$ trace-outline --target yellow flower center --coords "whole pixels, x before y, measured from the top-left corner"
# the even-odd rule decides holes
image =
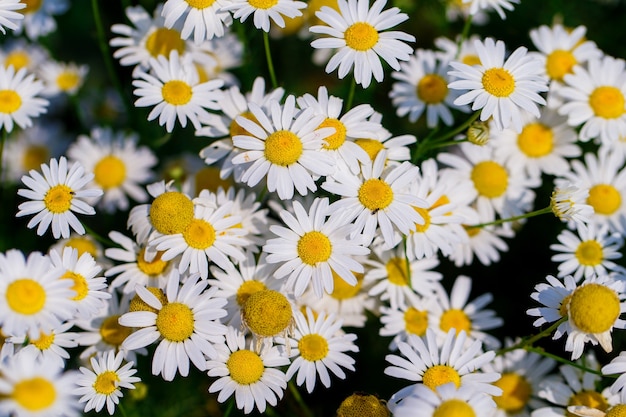
[[[170,191],[162,194],[156,197],[150,207],[150,219],[153,226],[157,231],[163,234],[173,234],[182,233],[193,219],[194,209],[191,199],[182,193],[174,191]]]
[[[31,61],[30,57],[26,51],[20,50],[16,50],[9,53],[5,59],[5,67],[13,66],[16,72],[17,71],[22,68],[28,67]]]
[[[165,83],[162,88],[162,96],[164,101],[170,104],[175,106],[184,105],[188,103],[191,99],[193,94],[191,86],[185,82],[180,80],[173,80]]]
[[[315,17],[315,12],[319,11],[323,6],[327,6],[339,12],[339,8],[337,0],[311,0],[307,2],[308,6],[304,13],[306,13],[311,25],[322,25],[326,23],[322,21],[316,16]]]
[[[626,417],[626,405],[624,404],[619,404],[612,406],[607,412],[605,416],[606,417]]]
[[[328,237],[322,233],[317,231],[311,231],[305,233],[299,240],[297,244],[297,250],[299,258],[306,264],[313,266],[320,262],[326,262],[330,257],[332,253],[332,246]]]
[[[619,298],[615,291],[604,285],[593,283],[578,287],[571,295],[568,307],[569,311],[569,316],[575,326],[586,333],[598,334],[610,330],[620,314],[621,307]]]
[[[262,291],[267,289],[264,283],[254,280],[249,280],[240,285],[237,291],[236,295],[236,299],[239,307],[243,306],[251,295],[259,291]]]
[[[224,179],[220,178],[220,168],[216,166],[205,166],[196,172],[195,177],[195,195],[199,195],[201,190],[206,189],[216,193],[219,187],[221,187],[225,190],[227,190],[234,185],[233,181],[231,177]]]
[[[482,229],[479,227],[472,227],[467,225],[463,225],[463,227],[470,238],[477,236],[481,231]]]
[[[456,329],[457,334],[461,331],[470,332],[472,324],[471,320],[468,316],[463,310],[457,309],[449,309],[442,314],[440,320],[440,327],[444,332],[448,332],[452,328]]]
[[[284,167],[296,163],[302,154],[303,150],[303,146],[299,137],[291,131],[281,130],[273,133],[268,136],[265,141],[265,148],[264,153],[265,157],[270,163]]]
[[[482,79],[482,83],[485,90],[490,94],[499,98],[502,97],[507,97],[513,93],[515,89],[515,81],[510,73],[505,68],[490,68],[484,72]]]
[[[572,396],[569,400],[567,406],[576,405],[581,405],[597,409],[601,411],[606,411],[609,405],[607,401],[603,395],[597,392],[593,391],[580,391]],[[566,412],[566,417],[576,417],[575,415],[567,411]]]
[[[6,298],[9,308],[13,311],[19,314],[28,315],[36,314],[42,310],[46,301],[46,293],[43,287],[37,282],[28,278],[22,278],[12,282],[7,286],[6,293]]]
[[[254,293],[249,296],[242,309],[242,317],[244,322],[251,331],[255,334],[262,337],[269,337],[280,334],[291,324],[293,319],[291,305],[285,296],[277,291],[266,289]]]
[[[333,291],[330,295],[333,299],[342,300],[349,299],[355,297],[360,291],[362,287],[364,275],[360,273],[353,272],[353,274],[357,280],[356,286],[350,285],[333,270],[331,269],[334,284]]]
[[[383,143],[381,141],[373,139],[356,139],[355,142],[358,145],[366,152],[372,161],[374,161],[379,152],[384,149]]]
[[[467,54],[462,58],[461,62],[465,64],[470,66],[479,65],[481,64],[480,57],[479,59],[478,55],[472,54]]]
[[[388,417],[391,415],[385,403],[375,396],[370,394],[354,393],[343,400],[336,412],[337,417]]]
[[[249,4],[254,8],[261,9],[269,9],[275,6],[278,2],[278,0],[249,0]]]
[[[394,195],[390,186],[384,181],[380,179],[373,178],[365,181],[358,190],[358,199],[365,207],[373,212],[386,208],[392,203]]]
[[[78,257],[82,256],[82,254],[87,253],[91,254],[95,258],[97,257],[98,251],[97,247],[93,241],[88,238],[84,237],[74,237],[69,239],[65,245],[65,247],[70,247],[76,249],[78,252]]]
[[[555,50],[547,56],[546,65],[546,71],[549,77],[562,82],[564,75],[572,73],[573,66],[577,63],[576,59],[570,51],[562,50]]]
[[[212,6],[215,0],[185,0],[188,4],[190,7],[198,9],[204,9],[209,7]]]
[[[83,275],[70,271],[66,271],[66,273],[60,278],[65,279],[69,279],[73,281],[72,290],[76,292],[76,295],[70,299],[75,301],[79,301],[83,299],[87,296],[89,291],[89,287],[87,281]]]
[[[423,208],[415,207],[412,208],[421,216],[424,221],[424,224],[421,224],[415,223],[415,232],[420,233],[424,233],[429,227],[431,223],[431,217],[428,210]]]
[[[44,197],[44,203],[48,211],[55,214],[65,213],[70,210],[74,192],[71,188],[65,185],[60,184],[52,187],[47,191]]]
[[[427,74],[419,80],[416,89],[417,97],[426,104],[438,104],[444,101],[448,94],[448,89],[446,80],[438,74]]]
[[[32,344],[40,350],[43,351],[49,349],[53,344],[55,339],[55,335],[54,333],[46,334],[42,332],[40,332],[40,337],[36,340],[31,340],[31,344]]]
[[[41,8],[43,0],[21,0],[20,3],[26,4],[25,8],[19,10],[19,13],[32,13],[37,11]]]
[[[325,149],[331,150],[335,150],[339,148],[345,142],[347,130],[345,126],[342,122],[335,118],[327,118],[320,124],[319,128],[331,127],[335,129],[335,133],[324,139],[328,143],[322,146]]]
[[[624,96],[618,88],[611,86],[602,86],[596,88],[591,94],[589,98],[589,104],[596,116],[607,119],[611,119],[621,117],[625,111],[625,101]]]
[[[599,242],[595,240],[588,240],[580,243],[575,252],[575,256],[580,264],[586,266],[596,266],[600,264],[603,260],[603,249]]]
[[[528,404],[532,391],[532,387],[524,377],[515,373],[510,372],[502,374],[500,379],[493,383],[503,391],[501,396],[494,397],[494,400],[499,408],[504,410],[508,413],[515,414],[519,412]]]
[[[161,55],[166,57],[170,56],[171,51],[176,50],[181,56],[185,49],[185,41],[181,39],[180,32],[174,29],[169,29],[162,27],[157,29],[148,36],[145,43],[145,47],[146,49],[152,57],[157,57]]]
[[[467,402],[461,400],[455,399],[451,399],[443,402],[437,408],[433,413],[433,417],[476,417],[474,410]]]
[[[187,339],[193,334],[195,322],[192,310],[185,304],[177,302],[164,304],[157,314],[156,323],[156,327],[160,334],[167,340],[174,342],[182,342]]]
[[[113,346],[119,347],[127,337],[131,334],[132,330],[131,328],[120,325],[118,321],[120,315],[113,315],[104,319],[100,327],[99,332],[103,341],[107,344]]]
[[[61,91],[67,92],[72,90],[78,87],[81,81],[81,77],[77,72],[71,71],[64,71],[58,75],[56,81],[57,85]]]
[[[568,315],[569,302],[570,302],[572,294],[570,292],[570,294],[565,297],[564,297],[559,306],[559,313],[561,317],[564,317]]]
[[[405,328],[406,332],[410,334],[414,334],[418,336],[422,336],[425,334],[428,327],[428,311],[425,310],[423,311],[418,310],[413,307],[409,307],[404,314]]]
[[[110,395],[117,389],[118,383],[120,380],[116,372],[112,371],[105,371],[97,376],[95,381],[93,387],[96,393],[106,395],[106,396]]]
[[[32,169],[39,169],[42,163],[44,163],[50,158],[50,154],[47,148],[43,146],[37,145],[30,145],[25,151],[22,158],[22,166],[25,171],[29,171]]]
[[[252,135],[247,130],[242,127],[236,121],[235,117],[231,122],[229,128],[229,133],[231,138],[238,135]],[[247,111],[239,115],[241,117],[247,119],[256,123],[258,123],[258,121],[252,112]]]
[[[357,51],[366,51],[371,49],[378,43],[379,37],[378,31],[370,24],[366,22],[357,22],[346,28],[344,35],[345,41],[347,46]]]
[[[532,123],[525,126],[522,131],[518,136],[517,141],[518,146],[525,155],[532,158],[538,158],[550,154],[554,146],[554,136],[551,128],[541,123]]]
[[[201,219],[192,219],[192,220],[183,232],[183,236],[186,242],[190,247],[203,250],[209,248],[214,244],[216,237],[216,233],[214,227],[209,223]]]
[[[505,193],[508,185],[508,175],[506,169],[501,165],[493,161],[484,161],[475,165],[471,173],[471,178],[478,193],[483,196],[489,198],[496,198]]]
[[[329,350],[328,343],[326,339],[318,334],[307,334],[298,341],[298,347],[301,357],[306,360],[312,362],[321,360],[327,357]]]
[[[232,353],[226,363],[231,378],[237,383],[241,385],[247,385],[252,384],[260,380],[263,375],[265,368],[262,360],[259,355],[252,351],[243,349]]]
[[[609,184],[597,184],[589,189],[589,195],[586,202],[593,207],[596,213],[604,215],[610,215],[617,211],[621,205],[621,195],[615,187]]]
[[[387,261],[386,265],[385,265],[389,282],[395,285],[400,286],[404,286],[409,285],[409,271],[406,259],[398,257],[393,257]]]
[[[0,113],[6,113],[10,114],[21,108],[22,102],[20,95],[13,90],[8,90],[0,90]]]
[[[105,190],[117,187],[121,185],[126,177],[126,168],[124,162],[118,157],[109,154],[97,162],[94,168],[94,181]]]
[[[23,408],[31,412],[38,413],[54,404],[57,394],[54,384],[50,381],[41,377],[34,377],[32,378],[23,380],[15,384],[13,391],[10,396]]]
[[[158,251],[154,257],[150,262],[146,261],[144,257],[145,253],[145,248],[142,248],[138,254],[136,259],[139,270],[148,276],[153,277],[161,274],[165,269],[170,262],[161,260],[162,253],[164,252]]]
[[[424,385],[430,388],[434,391],[437,387],[443,385],[447,383],[454,383],[457,388],[460,386],[461,381],[460,376],[457,371],[453,368],[449,366],[445,365],[434,365],[425,371],[422,378]]]
[[[129,304],[129,312],[142,311],[146,311],[158,314],[159,310],[151,306],[144,301],[139,295],[135,294],[131,300]],[[161,303],[162,306],[168,303],[167,298],[164,293],[160,288],[154,287],[147,287],[146,289],[156,297]]]

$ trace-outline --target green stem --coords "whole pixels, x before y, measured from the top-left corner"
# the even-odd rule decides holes
[[[229,417],[231,413],[234,408],[235,402],[233,398],[231,398],[228,405],[226,410],[223,415],[223,417]]]
[[[271,55],[269,37],[269,33],[264,31],[263,30],[263,35],[264,45],[266,57],[268,68],[269,73],[273,88],[276,89],[278,85]]]
[[[350,85],[350,90],[349,88],[348,96],[346,102],[345,110],[346,112],[350,110],[351,109],[354,98],[356,87],[356,82],[354,78],[355,77],[352,77],[352,81]]]
[[[116,243],[100,235],[92,229],[86,225],[84,223],[83,226],[88,234],[96,240],[105,245],[109,247],[113,247],[118,245]]]
[[[288,387],[293,396],[300,407],[303,413],[306,417],[315,417],[314,413],[312,412],[303,400],[297,388],[293,382],[289,380],[288,385]]]
[[[468,37],[472,21],[472,15],[469,15],[466,20],[462,31],[460,40],[459,41],[459,53],[460,51],[460,46],[464,40],[466,40]]]
[[[511,351],[519,349],[526,349],[538,340],[550,335],[564,322],[568,320],[568,316],[564,316],[545,329],[535,335],[521,340],[517,343],[511,346],[501,349],[496,352],[496,355],[499,356]]]
[[[596,370],[566,359],[554,354],[547,352],[541,348],[531,346],[527,346],[523,348],[523,349],[529,352],[533,352],[545,357],[550,358],[558,362],[569,365],[573,367],[577,368],[586,372],[605,377],[617,378],[620,375],[606,375],[602,374],[601,370]]]
[[[425,145],[423,149],[426,150],[430,150],[440,148],[457,145],[458,144],[464,142],[468,142],[467,138],[462,140],[454,140],[442,142],[438,142],[432,143]]]
[[[522,215],[502,219],[498,219],[494,221],[467,226],[469,228],[477,228],[486,226],[503,224],[503,223],[515,221],[540,215],[550,213],[552,212],[552,208],[550,206],[545,208],[527,213]]]
[[[121,403],[118,403],[117,407],[120,412],[120,415],[123,417],[127,417],[127,414],[124,408]]]
[[[467,130],[471,124],[477,120],[480,115],[479,110],[470,116],[465,122],[453,130],[433,140],[433,142],[441,142],[454,137],[459,134]]]
[[[266,415],[270,417],[280,417],[279,415],[272,407],[268,406],[267,405],[265,412]]]

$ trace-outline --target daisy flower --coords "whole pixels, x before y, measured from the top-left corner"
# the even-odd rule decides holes
[[[0,6],[0,31],[4,34],[6,34],[6,28],[13,30],[16,30],[18,27],[18,22],[25,18],[23,14],[24,13],[16,12],[16,10],[26,9],[27,5],[19,0],[8,0],[3,2]]]
[[[152,150],[145,146],[137,146],[139,139],[138,135],[121,132],[116,132],[107,127],[94,127],[88,135],[79,135],[76,141],[67,149],[67,155],[71,160],[79,162],[89,172],[95,173],[91,185],[103,189],[104,194],[97,205],[109,213],[119,210],[126,211],[129,207],[129,197],[138,202],[143,203],[149,198],[142,185],[151,180],[154,174],[150,169],[157,163],[157,159]]]
[[[609,407],[606,411],[606,413],[597,408],[593,407],[581,406],[576,405],[567,407],[567,412],[572,414],[576,416],[589,417],[618,417],[622,414],[626,413],[626,404],[616,404]]]
[[[334,172],[334,159],[329,155],[320,151],[325,139],[335,132],[332,127],[318,128],[324,118],[320,115],[315,115],[312,108],[301,111],[296,110],[296,101],[294,95],[288,95],[283,106],[277,101],[273,100],[268,104],[268,111],[254,103],[249,103],[249,109],[256,121],[237,115],[236,122],[248,132],[233,137],[233,144],[242,151],[231,160],[233,164],[249,164],[241,177],[241,181],[252,187],[266,177],[268,191],[277,193],[280,199],[292,199],[295,188],[300,195],[306,195],[309,190],[313,191],[317,190],[314,180],[321,176],[328,175]]]
[[[209,394],[219,392],[217,401],[223,403],[234,394],[237,408],[248,414],[256,407],[262,414],[265,410],[267,404],[275,406],[282,397],[287,385],[287,379],[282,371],[278,368],[289,364],[289,360],[281,354],[278,347],[265,344],[259,353],[251,347],[246,349],[246,340],[244,334],[233,328],[228,326],[224,343],[215,345],[218,355],[205,363],[208,370],[208,376],[219,378],[208,387]]]
[[[626,78],[624,74],[626,66],[626,61],[608,56],[602,58],[590,60],[586,68],[579,65],[575,66],[572,74],[565,74],[564,79],[565,86],[558,91],[565,103],[559,108],[559,113],[568,117],[568,123],[575,127],[581,126],[579,136],[580,140],[584,142],[597,138],[600,142],[609,144],[614,142],[626,135]]]
[[[17,352],[22,353],[28,350],[34,350],[36,359],[48,363],[48,362],[55,363],[60,369],[66,366],[66,360],[70,359],[70,355],[65,348],[73,348],[77,346],[76,337],[76,333],[67,331],[74,326],[73,321],[67,321],[56,327],[49,332],[40,332],[39,337],[35,339],[31,338],[26,335],[9,337],[6,342],[20,348]]]
[[[494,408],[493,401],[490,396],[484,393],[476,391],[471,387],[467,386],[457,387],[452,383],[448,383],[437,387],[433,390],[423,386],[417,386],[412,394],[398,404],[392,407],[394,417],[428,417],[451,416],[488,416],[492,415]]]
[[[528,55],[526,47],[518,47],[505,61],[505,44],[501,41],[495,41],[491,38],[486,38],[484,42],[475,41],[475,47],[480,60],[480,64],[473,66],[454,61],[449,63],[453,69],[448,75],[458,78],[447,86],[452,89],[469,90],[454,101],[455,105],[464,105],[472,103],[472,110],[481,110],[480,120],[485,121],[492,117],[496,127],[500,130],[512,126],[516,132],[520,132],[522,128],[521,109],[525,110],[537,117],[541,117],[538,105],[546,105],[545,99],[538,94],[548,90],[547,83],[541,75],[540,61]]]
[[[310,44],[315,49],[337,49],[336,53],[331,57],[326,66],[325,70],[328,74],[338,68],[338,78],[343,79],[353,67],[355,82],[365,88],[369,86],[373,75],[376,82],[382,82],[384,75],[380,57],[395,70],[400,71],[399,61],[407,61],[412,53],[412,48],[404,42],[415,42],[415,36],[399,31],[387,31],[408,19],[408,15],[400,12],[399,8],[395,7],[382,11],[386,4],[386,0],[376,0],[370,8],[368,0],[338,0],[339,11],[324,5],[315,15],[322,21],[323,25],[315,25],[309,28],[310,32],[329,36],[317,39]]]
[[[15,123],[21,128],[30,127],[33,123],[32,119],[46,113],[49,101],[39,96],[43,94],[44,84],[39,80],[35,79],[34,74],[30,73],[24,68],[16,70],[10,65],[8,68],[0,67],[0,128],[4,128],[7,132],[12,132]]]
[[[291,343],[291,363],[286,373],[287,381],[296,375],[296,385],[301,386],[306,382],[306,388],[309,393],[313,392],[318,377],[323,385],[328,389],[331,384],[329,372],[344,380],[346,376],[342,368],[354,371],[354,359],[344,352],[358,352],[359,348],[355,345],[356,334],[346,334],[341,330],[342,320],[333,314],[327,316],[322,312],[315,316],[310,308],[306,308],[306,316],[301,312],[296,312],[295,316],[296,328],[294,337],[287,340],[287,343]]]
[[[576,282],[572,276],[565,276],[562,281],[549,274],[546,278],[547,283],[540,283],[534,286],[535,291],[529,296],[534,300],[542,304],[542,307],[528,309],[526,312],[529,316],[538,317],[533,323],[534,327],[539,327],[547,323],[554,323],[566,316],[568,311],[567,308],[572,293],[577,287]],[[555,340],[561,337],[568,329],[568,322],[563,322],[557,328],[553,336]]]
[[[570,226],[577,225],[585,225],[590,222],[595,210],[592,206],[586,203],[589,196],[589,190],[572,184],[566,181],[562,181],[557,185],[552,193],[550,205],[553,212],[559,219],[570,222]]]
[[[471,227],[470,225],[463,225],[463,229],[468,237],[461,242],[455,245],[452,252],[447,257],[458,267],[465,265],[472,265],[475,258],[483,265],[488,265],[499,262],[501,252],[507,252],[509,247],[504,238],[512,238],[516,233],[510,228],[499,226]],[[476,224],[492,221],[492,219],[476,214],[475,219],[483,219],[471,223]]]
[[[110,266],[110,262],[104,257],[104,250],[101,243],[98,242],[95,238],[90,235],[79,235],[75,233],[71,233],[69,238],[65,239],[60,239],[50,246],[49,251],[54,250],[61,252],[63,251],[65,247],[70,247],[76,249],[79,257],[86,253],[90,254],[95,259],[97,263],[105,269]]]
[[[305,9],[307,6],[305,2],[290,0],[231,0],[229,4],[224,6],[222,10],[228,11],[233,13],[233,18],[238,19],[243,23],[251,15],[253,15],[254,25],[257,29],[261,29],[267,33],[270,31],[270,20],[281,28],[285,28],[285,21],[284,17],[290,18],[294,18],[302,15],[301,9]]]
[[[469,4],[469,11],[470,15],[474,15],[481,11],[486,11],[495,10],[502,20],[506,19],[505,10],[511,11],[514,10],[513,4],[519,4],[520,0],[462,0],[462,4]]]
[[[28,2],[26,7],[19,11],[25,16],[18,24],[19,27],[14,31],[19,36],[23,31],[30,40],[36,40],[57,30],[57,23],[53,16],[65,13],[69,9],[70,5],[68,0],[42,0],[35,2]]]
[[[170,276],[165,293],[168,299],[163,303],[147,289],[138,286],[136,290],[139,297],[156,311],[136,311],[123,314],[118,321],[123,326],[141,328],[126,338],[122,344],[122,349],[131,350],[149,345],[161,338],[152,358],[152,375],[161,375],[165,381],[172,381],[178,371],[185,378],[189,372],[189,360],[201,371],[207,370],[205,356],[215,357],[217,353],[213,344],[221,342],[227,328],[217,320],[224,317],[226,313],[223,307],[226,303],[226,299],[214,297],[217,288],[206,289],[207,280],[199,280],[199,275],[192,275],[184,277],[184,284],[180,285],[180,275],[174,270]]]
[[[135,389],[134,383],[141,381],[139,377],[132,376],[138,371],[133,368],[134,363],[132,361],[122,365],[124,358],[122,352],[107,351],[109,352],[101,353],[90,359],[91,369],[81,366],[80,369],[81,375],[76,382],[78,386],[75,393],[82,396],[78,401],[80,403],[86,403],[83,411],[88,412],[94,410],[99,413],[105,405],[108,413],[113,416],[116,405],[123,396],[121,388],[130,389]]]
[[[621,402],[626,402],[626,390],[624,389],[626,386],[626,351],[622,351],[619,355],[615,357],[607,364],[602,367],[601,371],[603,375],[619,375],[611,385],[610,388],[610,393],[615,395],[619,394]]]
[[[96,198],[104,194],[100,188],[83,189],[92,179],[95,175],[86,172],[80,163],[74,163],[68,168],[66,157],[62,157],[58,160],[53,158],[50,163],[41,165],[42,175],[37,170],[30,170],[29,175],[22,176],[22,181],[29,189],[18,189],[17,194],[32,201],[20,203],[16,217],[20,217],[35,214],[26,227],[32,228],[38,225],[37,232],[39,236],[43,235],[51,224],[54,239],[61,237],[66,238],[70,237],[70,227],[79,234],[85,234],[85,229],[73,212],[88,215],[96,214],[94,208],[82,199]]]
[[[12,65],[16,71],[22,68],[26,68],[31,73],[36,73],[40,65],[50,59],[50,54],[48,50],[37,42],[31,42],[23,38],[15,38],[13,39],[6,39],[6,43],[0,52],[0,61],[7,68]]]
[[[342,417],[363,415],[382,416],[389,416],[389,410],[387,406],[387,402],[376,395],[359,392],[355,392],[344,399],[341,403],[336,412],[337,417]]]
[[[605,275],[610,272],[626,273],[626,269],[612,261],[623,257],[620,251],[623,245],[623,237],[618,233],[610,233],[607,225],[601,226],[591,224],[587,226],[577,226],[576,234],[569,230],[564,230],[556,237],[560,243],[550,245],[550,249],[558,253],[552,256],[551,260],[558,263],[558,277],[561,278],[566,275],[572,275],[578,281],[582,278],[588,278],[594,275]]]
[[[159,118],[159,124],[166,127],[167,132],[172,132],[177,118],[182,127],[186,127],[188,119],[196,129],[200,128],[199,117],[208,114],[207,109],[218,110],[219,106],[218,102],[222,95],[220,88],[223,84],[223,80],[216,79],[205,82],[199,82],[198,75],[193,66],[187,61],[183,61],[176,50],[173,50],[168,58],[161,55],[150,59],[150,73],[140,69],[132,85],[137,88],[132,92],[139,97],[134,103],[136,107],[153,107],[148,116],[149,121]]]
[[[26,258],[20,250],[13,249],[0,254],[0,324],[4,333],[14,336],[26,335],[35,340],[40,336],[41,331],[48,333],[72,317],[76,307],[71,298],[77,293],[71,289],[72,281],[60,279],[64,271],[59,268],[55,268],[49,257],[45,256],[38,252],[32,252]]]
[[[76,417],[81,416],[76,399],[76,386],[75,382],[79,374],[75,371],[65,371],[54,362],[47,362],[37,358],[34,351],[25,351],[14,356],[8,361],[0,362],[0,414],[7,416],[18,416],[41,417],[45,416]]]
[[[73,62],[66,63],[64,62],[47,61],[37,71],[45,86],[43,93],[48,96],[53,96],[59,94],[75,95],[82,86],[89,70],[88,65],[79,65]]]
[[[391,351],[395,351],[398,347],[398,343],[402,342],[406,343],[412,334],[419,337],[425,336],[426,332],[429,327],[433,327],[432,311],[433,305],[436,301],[435,297],[432,295],[413,299],[404,306],[397,306],[397,308],[392,308],[384,306],[380,307],[380,321],[383,326],[379,331],[380,336],[392,336],[393,338],[388,346]]]
[[[225,34],[225,27],[229,26],[232,22],[232,17],[223,8],[231,2],[227,0],[205,0],[193,2],[189,2],[185,0],[168,0],[163,4],[161,13],[164,18],[164,24],[165,28],[170,29],[176,25],[179,21],[184,21],[180,35],[182,39],[187,39],[193,34],[194,43],[199,44],[207,39],[211,39],[215,36],[220,37]]]

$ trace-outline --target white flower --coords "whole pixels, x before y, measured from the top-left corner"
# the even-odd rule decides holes
[[[612,359],[609,364],[604,365],[601,370],[603,375],[620,375],[613,382],[610,387],[610,392],[613,394],[620,394],[620,398],[621,402],[626,402],[626,390],[624,389],[626,386],[626,351],[622,351],[620,354]]]
[[[73,62],[66,63],[64,62],[46,61],[38,70],[39,78],[44,82],[45,88],[44,93],[48,96],[53,96],[61,93],[71,95],[75,95],[82,86],[89,70],[88,65],[79,65]]]
[[[575,224],[579,226],[585,225],[590,222],[595,210],[592,206],[586,203],[589,196],[589,190],[564,181],[556,186],[551,196],[551,201],[550,205],[553,212],[559,219],[570,222],[570,226]]]
[[[287,0],[231,0],[231,4],[224,6],[223,10],[233,12],[233,18],[238,19],[243,22],[253,13],[254,24],[257,29],[261,29],[266,33],[270,31],[270,19],[281,28],[285,28],[285,20],[283,16],[291,19],[303,15],[300,10],[307,7],[306,3],[301,1]]]
[[[416,386],[414,392],[409,396],[405,398],[398,404],[392,406],[393,414],[394,417],[426,417],[453,416],[489,416],[493,413],[494,407],[493,400],[491,396],[479,391],[474,390],[471,386],[465,386],[457,387],[452,383],[448,383],[437,387],[433,390],[423,386]]]
[[[0,30],[4,35],[6,32],[5,28],[16,30],[18,26],[17,22],[25,18],[23,14],[14,10],[20,10],[26,8],[27,4],[24,3],[19,0],[7,0],[0,4]]]
[[[13,336],[8,338],[7,342],[20,349],[17,352],[21,353],[27,350],[33,350],[36,354],[36,359],[45,362],[51,362],[56,364],[60,368],[64,368],[66,365],[65,361],[70,359],[70,353],[64,348],[73,348],[77,346],[76,337],[77,333],[67,331],[74,326],[73,321],[66,321],[49,332],[45,332],[41,331],[39,337],[35,339],[30,337],[26,334],[21,336]]]
[[[502,20],[506,18],[503,8],[510,11],[514,10],[513,4],[519,4],[520,0],[462,0],[463,5],[469,3],[470,11],[471,16],[483,11],[496,10]]]
[[[68,0],[42,0],[32,3],[26,3],[27,7],[19,11],[24,15],[24,19],[18,22],[18,27],[15,31],[18,36],[24,31],[30,40],[36,40],[40,37],[45,36],[57,30],[57,23],[53,16],[64,13],[69,9],[70,5]]]
[[[191,3],[184,0],[167,0],[162,7],[162,15],[165,19],[164,26],[169,29],[179,22],[184,21],[183,27],[180,35],[182,39],[188,39],[193,32],[194,43],[199,44],[206,39],[211,39],[215,36],[220,37],[224,35],[226,27],[232,24],[232,18],[223,8],[231,2],[227,0],[210,0],[198,1]]]
[[[46,113],[49,101],[39,96],[43,93],[44,88],[44,84],[25,68],[17,70],[12,66],[6,67],[0,66],[0,128],[4,128],[7,132],[12,132],[15,123],[21,128],[29,127],[33,124],[32,119]]]

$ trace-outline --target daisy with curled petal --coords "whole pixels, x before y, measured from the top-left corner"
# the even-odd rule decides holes
[[[119,399],[123,396],[121,388],[130,389],[135,389],[134,383],[142,381],[139,377],[133,376],[137,371],[133,367],[133,361],[125,363],[122,367],[124,357],[121,352],[108,351],[104,353],[100,353],[90,359],[91,369],[81,366],[80,369],[81,375],[76,382],[78,386],[75,393],[81,396],[78,403],[86,403],[83,411],[87,412],[94,409],[97,413],[106,405],[107,412],[112,416],[115,411],[115,406],[119,403]]]
[[[17,10],[25,9],[28,5],[24,3],[19,0],[7,0],[0,4],[0,31],[4,34],[6,34],[6,28],[13,30],[16,30],[18,27],[17,21],[18,22],[24,19],[24,14],[16,11]]]
[[[22,181],[29,189],[19,189],[17,193],[21,196],[32,200],[19,204],[16,217],[20,217],[35,214],[26,227],[32,228],[38,225],[37,232],[39,236],[43,235],[51,224],[54,238],[68,238],[70,234],[70,227],[80,234],[85,234],[85,229],[73,212],[88,215],[96,214],[94,208],[82,199],[96,198],[103,194],[102,189],[83,189],[93,178],[93,173],[86,173],[82,165],[77,162],[72,164],[69,168],[65,157],[61,157],[58,161],[53,158],[49,164],[41,164],[43,175],[32,169],[28,175],[22,176]]]
[[[493,400],[490,395],[475,390],[469,386],[456,387],[453,383],[449,383],[437,387],[434,391],[424,386],[416,386],[414,392],[399,403],[392,407],[393,417],[404,417],[475,416],[491,416],[494,409]]]
[[[592,206],[586,203],[589,196],[589,190],[576,185],[572,184],[567,181],[560,181],[552,192],[550,205],[553,212],[559,219],[569,222],[570,228],[586,225],[590,222],[595,210]]]
[[[184,21],[180,37],[187,40],[193,32],[193,39],[196,44],[201,44],[204,40],[225,35],[225,27],[229,26],[232,22],[232,17],[223,8],[231,2],[228,0],[198,0],[194,1],[180,0],[167,0],[163,5],[161,14],[165,18],[164,27],[170,29],[180,21]]]
[[[182,127],[186,127],[188,119],[196,129],[201,128],[199,117],[209,114],[207,110],[219,110],[218,102],[222,96],[221,88],[224,80],[216,79],[205,82],[199,82],[197,71],[191,63],[180,58],[177,50],[173,50],[168,57],[160,56],[150,59],[150,72],[139,70],[135,79],[132,83],[135,88],[133,92],[138,98],[134,103],[136,107],[153,107],[148,116],[149,121],[159,118],[159,122],[161,126],[165,125],[167,131],[171,133],[177,118]]]
[[[454,101],[455,105],[464,105],[472,103],[472,111],[481,110],[480,120],[485,121],[492,117],[497,129],[501,130],[512,126],[513,130],[520,132],[522,128],[521,109],[526,110],[535,116],[540,117],[539,105],[547,104],[540,93],[548,90],[547,82],[541,75],[541,62],[529,54],[524,46],[518,48],[505,60],[505,43],[487,37],[484,42],[475,41],[476,50],[480,61],[478,65],[472,66],[454,61],[449,63],[453,69],[448,75],[458,78],[447,86],[452,89],[469,90]]]
[[[228,11],[233,13],[233,18],[238,19],[243,23],[253,13],[254,26],[258,29],[261,29],[268,34],[270,30],[270,20],[281,28],[285,28],[285,17],[292,19],[302,15],[301,9],[305,9],[308,5],[302,1],[286,0],[230,0],[230,4],[223,7],[223,10]]]
[[[119,319],[119,325],[140,328],[126,338],[122,344],[122,349],[131,350],[149,345],[161,338],[152,358],[152,375],[161,375],[165,381],[172,381],[178,371],[183,378],[189,374],[189,360],[201,371],[206,369],[206,356],[212,358],[217,354],[213,344],[221,342],[227,328],[218,320],[227,314],[223,308],[226,303],[225,299],[215,296],[217,288],[206,289],[208,284],[206,280],[200,280],[198,274],[183,276],[184,283],[180,286],[181,278],[177,270],[172,270],[166,289],[167,302],[161,302],[154,294],[142,287],[136,287],[137,295],[155,311],[135,311],[123,314]]]
[[[259,353],[251,346],[246,349],[246,339],[244,334],[229,326],[226,333],[225,342],[216,345],[217,355],[206,362],[208,376],[219,378],[208,387],[209,394],[219,392],[217,401],[223,403],[234,394],[237,408],[248,414],[256,407],[261,413],[265,411],[267,404],[275,406],[282,397],[287,385],[287,379],[279,367],[289,365],[289,359],[282,355],[278,347],[264,344]]]
[[[10,66],[8,68],[4,67],[0,67],[0,127],[10,133],[13,129],[15,123],[21,128],[29,127],[33,124],[32,119],[38,117],[42,114],[46,113],[49,101],[39,96],[43,94],[44,84],[25,68],[17,70]]]
[[[331,174],[335,171],[334,160],[330,155],[320,152],[324,139],[333,134],[334,128],[318,128],[324,118],[320,115],[315,115],[312,108],[301,111],[297,110],[295,96],[289,95],[282,106],[277,100],[270,101],[267,110],[254,103],[249,103],[249,109],[256,121],[240,115],[235,119],[238,125],[247,132],[233,137],[233,144],[242,151],[231,160],[233,164],[248,164],[240,180],[253,187],[265,177],[268,191],[277,193],[281,200],[293,198],[294,188],[302,195],[306,195],[309,190],[314,191],[318,189],[314,182],[318,177]]]
[[[415,42],[415,36],[399,31],[387,31],[408,19],[408,15],[400,12],[400,8],[394,7],[383,11],[387,0],[376,0],[370,8],[368,0],[338,0],[339,11],[324,5],[315,15],[321,20],[324,25],[316,25],[309,28],[309,32],[329,35],[327,37],[316,39],[310,45],[317,49],[333,49],[338,51],[330,58],[325,69],[328,74],[338,68],[338,76],[342,80],[353,67],[355,82],[366,88],[370,85],[372,74],[377,82],[382,82],[384,75],[380,57],[396,71],[400,70],[399,61],[407,61],[412,53],[412,48],[404,42]]]

